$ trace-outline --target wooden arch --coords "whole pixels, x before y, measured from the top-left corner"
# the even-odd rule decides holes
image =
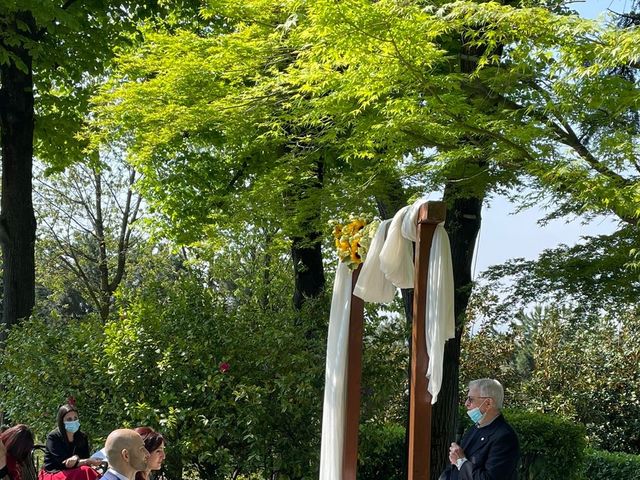
[[[446,209],[444,202],[429,201],[423,204],[419,210],[417,222],[417,240],[415,245],[414,266],[414,287],[410,376],[409,429],[408,458],[408,480],[429,480],[430,473],[431,427],[431,396],[428,390],[426,375],[429,365],[429,358],[426,350],[425,325],[428,268],[430,251],[436,226],[445,221]],[[356,480],[357,468],[358,433],[360,414],[364,301],[353,294],[360,268],[353,273],[351,304],[347,357],[346,402],[344,443],[342,467],[342,480]]]

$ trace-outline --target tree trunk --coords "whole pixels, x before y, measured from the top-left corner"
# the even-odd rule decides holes
[[[444,198],[448,206],[446,225],[451,244],[455,293],[454,300],[456,324],[456,338],[447,342],[444,354],[443,381],[437,402],[433,407],[432,416],[431,478],[435,480],[449,463],[448,456],[448,446],[453,441],[458,424],[459,396],[459,375],[460,343],[465,314],[472,287],[471,269],[476,240],[481,224],[481,212],[483,196],[465,196],[460,191],[465,187],[450,183],[445,187]]]
[[[296,199],[297,206],[307,213],[298,226],[298,230],[301,234],[293,236],[291,250],[295,278],[293,302],[296,309],[301,309],[306,299],[319,297],[325,288],[325,278],[321,246],[322,240],[322,233],[317,230],[317,222],[322,207],[318,204],[314,204],[318,197],[317,190],[323,188],[324,167],[323,162],[319,160],[314,167],[315,178],[304,185],[300,186],[300,191]]]
[[[0,202],[0,241],[3,252],[3,323],[8,326],[16,324],[20,319],[28,317],[31,313],[35,302],[35,260],[34,256],[36,223],[32,199],[32,172],[34,117],[34,101],[32,60],[28,51],[23,46],[10,46],[6,44],[2,46],[13,54],[23,62],[20,69],[14,62],[0,66],[0,128],[2,155],[2,190]],[[35,30],[35,22],[30,13],[24,12],[16,15],[16,21],[22,22]]]
[[[380,217],[385,220],[391,218],[402,208],[408,204],[408,200],[407,193],[398,176],[388,172],[377,186],[376,203]],[[407,328],[408,359],[411,359],[411,353],[412,340],[411,335],[413,320],[413,288],[401,289],[401,293]],[[409,400],[411,392],[411,366],[410,361],[407,364],[407,378],[406,387],[407,391],[406,402],[406,408],[404,452],[408,454],[409,438]],[[404,454],[402,458],[401,470],[404,478],[408,478],[408,455]]]
[[[294,237],[292,240],[292,245],[291,249],[295,275],[294,306],[298,309],[302,308],[305,299],[318,297],[324,289],[325,281],[322,259],[321,244],[321,236],[319,232],[312,232],[304,237]]]

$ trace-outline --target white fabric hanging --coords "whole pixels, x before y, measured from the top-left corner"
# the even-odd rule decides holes
[[[411,242],[404,239],[402,235],[402,226],[405,214],[410,208],[407,206],[398,211],[391,221],[386,239],[379,256],[380,268],[388,280],[392,282],[397,288],[413,288],[413,250]]]
[[[417,217],[424,200],[417,200],[413,205],[405,207],[398,212],[391,221],[387,220],[381,223],[373,240],[354,290],[355,295],[367,302],[386,303],[392,301],[395,294],[395,288],[412,288],[414,284],[413,242],[417,241]],[[425,338],[427,353],[430,359],[427,374],[429,392],[432,396],[432,403],[436,402],[442,384],[444,347],[447,339],[455,337],[453,274],[449,239],[443,224],[439,224],[435,229],[429,259],[425,316]],[[384,238],[384,245],[379,245]],[[388,224],[388,233],[385,237]]]
[[[446,340],[455,337],[454,295],[453,271],[449,238],[443,224],[438,224],[435,230],[429,258],[425,318],[425,332],[427,353],[429,357],[429,362],[427,374],[428,382],[428,390],[432,397],[432,404],[436,402],[442,384],[443,372],[443,359]]]
[[[384,273],[381,269],[380,260],[380,253],[384,244],[388,227],[392,220],[384,220],[380,224],[372,241],[359,275],[358,280],[353,292],[357,296],[366,302],[381,303],[387,303],[393,300],[396,292],[396,288],[391,281],[387,279]]]
[[[346,264],[339,260],[335,278],[328,331],[322,431],[320,466],[320,480],[340,480],[342,476],[342,461],[346,404],[346,368],[351,300],[352,272]]]

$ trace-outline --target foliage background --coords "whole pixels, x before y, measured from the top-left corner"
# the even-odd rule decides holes
[[[586,239],[582,245],[545,252],[537,262],[513,261],[488,273],[485,283],[465,285],[459,290],[476,294],[466,317],[457,319],[462,342],[461,388],[469,378],[491,376],[504,381],[510,404],[545,414],[552,412],[584,425],[590,446],[639,453],[640,412],[637,289],[639,195],[637,59],[640,55],[639,29],[597,24],[568,15],[562,2],[444,2],[350,1],[283,2],[211,0],[205,3],[163,2],[148,9],[132,1],[117,16],[67,15],[40,2],[30,2],[34,20],[49,25],[47,44],[28,44],[37,55],[37,152],[47,164],[59,169],[71,161],[106,167],[114,160],[102,154],[113,150],[141,175],[135,187],[146,199],[135,251],[127,247],[127,268],[119,288],[91,287],[106,295],[106,314],[100,319],[86,292],[87,280],[59,270],[68,247],[80,247],[92,273],[121,258],[96,259],[95,250],[116,244],[117,221],[62,245],[56,230],[39,230],[38,304],[33,317],[12,328],[0,359],[0,402],[10,421],[30,423],[41,440],[52,427],[56,408],[69,394],[78,398],[84,427],[97,447],[114,426],[152,425],[167,435],[169,477],[232,478],[312,478],[317,474],[328,291],[293,306],[291,300],[301,272],[293,254],[313,246],[321,261],[316,276],[331,275],[335,260],[329,248],[327,220],[341,213],[390,213],[410,199],[435,190],[453,191],[449,211],[470,199],[479,207],[492,195],[520,189],[527,192],[516,199],[525,207],[536,201],[550,205],[549,218],[609,214],[621,227],[610,236]],[[405,417],[407,334],[400,304],[367,312],[363,382],[363,470],[373,477],[398,475],[398,454],[390,466],[374,457],[392,452]],[[67,201],[67,217],[78,218],[68,181],[55,177],[56,198]],[[66,45],[89,62],[81,65],[56,62]],[[88,42],[106,21],[117,42]],[[53,214],[42,209],[40,221],[52,220]],[[99,222],[88,212],[85,225]],[[23,43],[21,34],[5,37]]]

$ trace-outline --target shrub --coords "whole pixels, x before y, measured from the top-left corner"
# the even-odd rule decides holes
[[[520,443],[521,461],[518,477],[522,480],[534,480],[581,479],[586,440],[585,429],[580,425],[553,415],[512,410],[506,410],[505,416],[518,435]],[[395,423],[388,423],[380,425],[369,423],[360,426],[360,437],[358,479],[362,480],[391,480],[403,478],[402,476],[406,453],[405,448],[405,426]],[[461,419],[466,429],[472,424],[461,409]],[[637,467],[639,463],[632,463],[633,456],[623,456],[628,464]],[[597,475],[590,478],[608,478]],[[631,475],[623,478],[638,478]]]
[[[597,479],[606,478],[615,478],[636,479],[640,479],[640,456],[623,453],[614,453],[596,450],[587,450],[584,463],[585,467],[585,472],[589,473],[584,477]]]
[[[586,433],[583,426],[553,415],[534,412],[507,410],[505,416],[518,435],[520,443],[521,459],[519,478],[523,480],[541,480],[576,479],[580,477],[586,443]]]
[[[406,457],[405,444],[405,426],[393,423],[378,425],[370,423],[360,426],[358,469],[358,480],[401,480],[403,476],[403,466]]]
[[[76,319],[69,320],[53,315],[46,319],[35,316],[11,328],[7,341],[0,357],[0,404],[11,423],[28,423],[33,430],[38,442],[44,442],[46,434],[55,427],[55,419],[58,408],[70,395],[76,398],[81,418],[82,430],[94,439],[100,436],[101,431],[107,428],[108,422],[101,414],[101,406],[110,391],[107,373],[99,369],[98,361],[101,354],[102,324],[98,316],[88,316],[82,320]]]

